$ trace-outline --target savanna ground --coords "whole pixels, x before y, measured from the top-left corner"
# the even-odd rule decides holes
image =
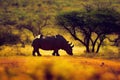
[[[54,56],[51,55],[52,51],[46,51],[40,50],[43,56],[39,57],[38,56],[34,57],[31,55],[32,49],[32,47],[27,45],[25,48],[20,48],[18,44],[18,47],[17,45],[15,46],[10,46],[12,47],[5,46],[1,47],[0,56],[1,54],[0,61],[0,80],[120,80],[120,66],[119,59],[103,59],[99,57],[94,57],[90,58],[86,57],[81,57],[80,54],[84,53],[84,48],[74,47],[73,51],[74,55],[75,56],[70,56],[66,54],[67,53],[61,50],[59,51],[61,55],[61,56],[58,57]],[[118,49],[114,48],[114,52],[115,51]],[[109,58],[111,58],[110,56]],[[14,55],[11,55],[12,54]]]

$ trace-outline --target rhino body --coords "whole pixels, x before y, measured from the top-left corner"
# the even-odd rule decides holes
[[[65,50],[69,55],[73,55],[72,50],[72,49],[74,45],[69,44],[67,40],[66,42],[66,40],[63,36],[59,35],[55,35],[57,36],[48,36],[50,37],[46,36],[48,37],[43,36],[39,36],[41,37],[39,38],[34,39],[32,44],[33,48],[33,52],[32,55],[35,56],[36,51],[38,55],[38,56],[42,56],[41,55],[39,51],[39,48],[45,50],[54,50],[54,53],[53,51],[52,55],[57,56],[59,56],[58,50],[61,49]]]

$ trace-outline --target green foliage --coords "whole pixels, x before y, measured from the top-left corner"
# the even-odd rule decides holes
[[[98,26],[96,31],[94,31],[98,34],[110,34],[114,32],[115,32],[116,29],[119,29],[119,24],[116,22],[120,21],[120,13],[119,13],[116,11],[112,9],[100,9],[102,10],[98,10],[92,15],[95,16],[96,20],[95,26]]]
[[[31,32],[32,32],[34,36],[40,34],[41,32],[41,28],[45,26],[46,26],[48,18],[49,20],[50,18],[48,14],[47,16],[47,13],[44,7],[46,7],[41,5],[42,1],[36,0],[35,1],[33,0],[29,1],[25,0],[14,0],[11,2],[7,0],[1,0],[1,6],[0,11],[1,9],[0,20],[0,24],[3,25],[12,25],[19,28],[23,28],[27,29]]]
[[[19,42],[20,41],[20,37],[17,35],[9,33],[3,32],[5,33],[0,33],[0,45],[9,44],[15,44]]]
[[[57,21],[55,22],[59,25],[64,26],[68,26],[77,27],[79,25],[80,27],[83,23],[83,20],[79,18],[81,18],[83,17],[79,15],[80,13],[76,11],[72,11],[72,12],[63,13],[57,16],[56,19]]]

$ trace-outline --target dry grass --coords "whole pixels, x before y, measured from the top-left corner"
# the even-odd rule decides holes
[[[17,45],[5,46],[0,47],[0,56],[31,56],[32,54],[32,50],[33,50],[32,46],[28,45],[27,44],[25,48],[22,48],[20,44]],[[76,55],[84,54],[83,53],[85,49],[83,48],[85,47],[79,47],[75,46],[73,49],[73,53]],[[39,50],[40,52],[43,56],[45,55],[49,56],[47,55],[52,55],[52,52],[54,51],[48,51],[39,49],[41,50]],[[63,50],[59,50],[59,54],[62,55],[67,55],[67,53]]]
[[[0,48],[0,56],[27,56],[31,55],[32,49],[32,47],[27,45],[26,46],[25,48],[22,48],[20,44],[16,45],[2,46]]]
[[[78,56],[91,57],[108,58],[106,59],[119,58],[120,56],[120,52],[118,51],[120,51],[118,47],[110,46],[105,46],[101,47],[100,51],[95,57],[95,54],[86,54],[85,51],[85,47],[81,46],[82,47],[76,46],[76,43],[74,49],[73,47],[73,52],[74,56]],[[16,45],[2,46],[0,48],[0,56],[32,56],[32,50],[33,50],[32,46],[28,45],[27,44],[25,48],[22,48],[20,44]],[[45,56],[52,56],[53,51],[50,51],[42,50],[41,49],[39,50],[42,55]],[[66,52],[63,50],[59,50],[59,54],[62,56],[68,56]]]
[[[85,48],[75,46],[73,50],[74,56],[68,56],[65,51],[61,50],[59,52],[61,56],[59,57],[52,56],[52,51],[48,51],[40,50],[40,51],[43,56],[41,57],[32,57],[31,53],[32,51],[32,47],[28,45],[27,44],[25,48],[21,48],[20,45],[16,45],[12,46],[4,46],[0,47],[0,80],[120,80],[120,64],[118,59],[116,60],[109,60],[93,58],[84,58],[79,56],[79,55],[84,53]],[[99,55],[101,57],[109,57],[114,56],[112,53],[116,54],[118,49],[115,47],[102,47],[101,52]],[[104,51],[104,56],[103,54]]]
[[[0,60],[0,80],[35,80],[120,80],[120,63],[116,61],[112,61],[100,59],[94,59],[78,57],[72,57],[68,56],[60,57],[46,56],[42,56],[44,57],[1,57]]]

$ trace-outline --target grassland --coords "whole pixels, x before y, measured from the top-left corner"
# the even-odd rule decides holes
[[[26,57],[14,56],[15,57],[11,56],[13,57],[1,57],[0,60],[0,80],[120,80],[120,64],[118,61],[114,60],[113,60],[95,59],[79,57],[80,56],[64,56],[56,57],[50,56],[34,57],[30,56]]]
[[[65,51],[60,50],[59,52],[61,56],[57,57],[51,55],[52,51],[46,51],[40,50],[40,51],[42,55],[41,57],[34,57],[31,55],[32,49],[32,47],[28,45],[27,44],[25,48],[21,48],[20,45],[16,45],[12,46],[2,46],[0,52],[0,80],[120,80],[120,66],[119,59],[103,59],[100,57],[87,58],[91,56],[88,55],[88,57],[81,57],[80,54],[84,54],[84,50],[86,50],[82,47],[74,47],[73,51],[74,55],[72,56],[67,55]],[[106,48],[103,50],[104,52],[101,51],[101,55],[103,55],[102,53],[105,53],[106,56],[109,57],[109,55],[108,55],[110,52],[107,50],[106,52]],[[115,52],[113,52],[114,53],[116,53],[117,49],[113,47],[112,46],[111,53],[112,53],[112,50],[113,48]],[[112,54],[111,54],[110,55],[111,56],[115,56]],[[108,46],[107,48],[108,50]]]

